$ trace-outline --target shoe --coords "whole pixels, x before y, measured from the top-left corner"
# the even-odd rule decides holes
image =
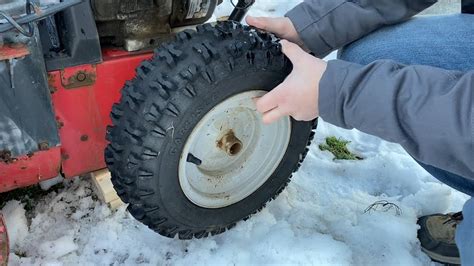
[[[442,214],[437,214],[420,217],[417,222],[420,227],[418,231],[418,238],[421,243],[422,251],[426,253],[431,259],[437,262],[453,265],[459,265],[461,264],[459,252],[455,242],[455,235],[456,227],[463,220],[462,212],[454,213],[444,215]]]

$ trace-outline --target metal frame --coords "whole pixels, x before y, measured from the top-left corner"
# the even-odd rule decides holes
[[[81,3],[84,1],[82,0],[66,0],[68,1],[61,2],[45,9],[40,12],[38,12],[24,16],[16,20],[15,19],[16,23],[21,24],[27,24],[32,22],[41,20],[63,10]],[[6,24],[0,24],[0,33],[6,32],[10,30],[14,29],[14,25],[13,25],[9,23],[4,23]]]
[[[120,92],[127,80],[131,80],[135,75],[135,69],[142,61],[151,57],[152,53],[145,53],[131,54],[112,50],[104,51],[104,62],[96,65],[84,65],[65,69],[61,71],[55,71],[49,72],[49,83],[54,92],[52,99],[58,123],[60,127],[59,132],[61,143],[62,165],[62,171],[65,177],[71,177],[100,169],[105,167],[103,152],[107,143],[105,139],[107,125],[111,124],[110,115],[112,105],[120,99]],[[89,83],[71,87],[71,83],[82,76],[88,76]]]
[[[142,61],[152,57],[152,52],[138,53],[129,53],[118,50],[103,50],[104,59],[102,63],[95,65],[84,65],[67,68],[61,71],[52,71],[48,73],[49,86],[52,93],[52,100],[60,137],[60,146],[51,148],[7,160],[0,162],[0,175],[3,179],[0,183],[0,192],[30,185],[55,177],[60,173],[67,177],[72,177],[105,168],[103,152],[107,143],[105,137],[107,125],[112,124],[109,116],[113,104],[120,99],[120,92],[126,81],[132,79],[135,75],[135,69]],[[83,83],[71,88],[70,84],[82,73],[94,76],[92,83]]]

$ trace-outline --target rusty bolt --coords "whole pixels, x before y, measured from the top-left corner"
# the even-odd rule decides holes
[[[38,145],[38,149],[42,151],[50,149],[49,148],[49,144],[46,142],[40,142]]]
[[[58,119],[57,120],[57,125],[58,129],[61,129],[64,125],[64,123]]]
[[[53,86],[49,86],[50,93],[53,94],[56,92],[57,92],[57,88]]]
[[[80,82],[82,82],[86,80],[87,79],[87,75],[85,73],[81,72],[79,72],[76,76],[76,80]]]
[[[84,142],[88,140],[89,136],[88,138],[88,135],[82,135],[80,139],[80,140]]]

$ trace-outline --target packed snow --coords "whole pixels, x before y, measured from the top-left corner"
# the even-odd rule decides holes
[[[299,172],[295,174],[288,188],[265,208],[246,222],[241,222],[233,229],[223,234],[200,240],[181,241],[160,236],[132,218],[123,207],[114,212],[97,200],[90,181],[85,177],[64,181],[64,189],[47,194],[30,213],[26,213],[23,205],[17,201],[9,201],[3,210],[11,240],[10,265],[134,265],[138,264],[159,265],[251,265],[274,264],[309,265],[429,265],[433,264],[421,251],[416,235],[417,229],[416,221],[418,216],[460,210],[468,197],[447,187],[430,176],[398,145],[390,143],[354,130],[344,130],[321,121],[309,153]],[[320,151],[318,147],[329,135],[352,141],[348,148],[365,160],[345,161],[333,160],[333,155],[326,151]],[[278,16],[283,14],[299,1],[258,0],[250,14]],[[383,200],[397,205],[389,208],[366,211],[372,203]],[[227,2],[217,10],[217,17],[231,13],[231,5]]]

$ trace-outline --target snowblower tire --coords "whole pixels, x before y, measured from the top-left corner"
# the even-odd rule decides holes
[[[271,34],[234,22],[226,22],[197,26],[197,31],[189,30],[178,33],[175,40],[156,49],[154,57],[143,62],[136,70],[136,77],[124,86],[120,102],[112,107],[111,117],[113,125],[107,129],[107,139],[110,143],[105,150],[105,159],[112,176],[112,181],[119,196],[127,205],[131,215],[161,235],[172,238],[177,236],[181,239],[199,238],[222,233],[240,221],[261,210],[267,202],[275,198],[286,186],[292,175],[299,167],[308,152],[307,148],[314,135],[317,121],[299,122],[291,119],[291,135],[285,155],[268,180],[249,196],[238,202],[222,208],[204,208],[192,203],[182,191],[178,178],[178,163],[187,138],[198,123],[213,107],[233,95],[254,89],[269,91],[282,82],[292,69],[291,63],[283,54],[278,39]]]

